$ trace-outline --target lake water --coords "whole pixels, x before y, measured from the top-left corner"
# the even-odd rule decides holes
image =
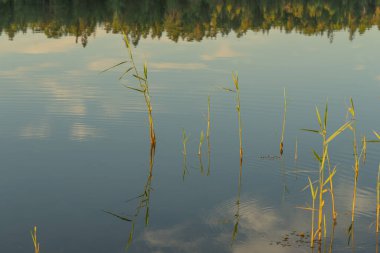
[[[140,1],[33,1],[27,3],[3,0],[0,4],[0,158],[0,245],[4,252],[34,252],[30,231],[37,225],[41,252],[125,252],[127,245],[129,252],[363,252],[377,252],[376,217],[376,182],[379,160],[380,144],[368,143],[367,158],[359,173],[353,237],[349,238],[347,231],[351,224],[351,209],[354,183],[352,134],[348,129],[331,142],[329,149],[331,163],[337,170],[334,179],[335,202],[338,214],[336,227],[332,225],[330,195],[325,192],[326,236],[320,248],[310,249],[311,212],[300,208],[312,204],[307,179],[318,180],[318,161],[314,159],[312,148],[321,153],[321,136],[299,130],[303,128],[318,129],[315,105],[323,112],[327,100],[329,108],[328,136],[346,121],[351,96],[355,104],[358,141],[365,134],[369,140],[377,139],[371,130],[380,131],[380,31],[380,5],[375,1],[346,1],[340,4],[333,1]],[[154,158],[150,153],[149,124],[143,95],[122,85],[137,87],[137,79],[129,76],[122,80],[118,79],[129,66],[125,64],[102,73],[106,69],[128,58],[120,26],[133,42],[133,56],[141,73],[146,60],[157,142]],[[244,158],[240,168],[238,124],[235,95],[222,88],[234,88],[232,72],[239,75]],[[208,97],[210,97],[210,153],[204,140],[201,162],[197,154],[201,130],[207,130]],[[284,155],[279,155],[284,105],[284,88],[287,96],[287,115],[284,136]],[[183,130],[188,137],[186,160],[183,154]],[[132,226],[135,232],[132,241],[128,243]],[[294,159],[296,140],[298,147],[298,160]]]

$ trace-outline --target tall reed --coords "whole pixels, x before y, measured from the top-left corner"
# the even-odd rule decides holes
[[[210,171],[211,163],[210,159],[211,151],[210,134],[210,114],[211,108],[210,103],[210,96],[208,96],[208,107],[207,124],[206,137],[208,149],[207,151],[208,157],[208,163],[207,167],[208,167],[207,175],[210,175]]]
[[[190,138],[186,135],[186,131],[183,129],[182,133],[182,137],[183,151],[182,150],[183,156],[183,180],[184,180],[188,170],[187,169],[187,146],[188,138]]]
[[[376,212],[376,233],[380,232],[379,231],[379,229],[380,223],[379,225],[380,219],[379,221],[380,211],[380,164],[379,164],[377,180],[376,188],[377,194]]]
[[[240,94],[239,81],[238,76],[236,73],[232,73],[233,80],[234,86],[234,90],[228,88],[224,88],[225,90],[236,93],[236,107],[238,118],[239,137],[240,149],[240,163],[242,163],[243,157],[242,137],[242,130],[241,111]]]
[[[201,156],[202,154],[202,147],[204,139],[204,134],[203,130],[201,130],[199,143],[198,150],[198,156]]]
[[[353,100],[351,97],[350,102],[350,107],[348,108],[348,112],[349,112],[351,116],[351,120],[353,123],[349,128],[351,131],[353,135],[353,143],[354,165],[353,167],[354,171],[354,185],[353,192],[352,205],[351,218],[351,222],[354,223],[355,216],[355,212],[357,193],[357,186],[360,168],[360,161],[363,155],[365,156],[366,152],[366,141],[362,142],[362,144],[361,151],[359,152],[357,140],[356,119],[356,113]],[[365,141],[365,136],[364,139]]]
[[[284,110],[283,114],[282,131],[280,145],[280,155],[281,157],[283,153],[284,143],[284,136],[286,121],[287,105],[286,95],[286,91],[284,88]]]
[[[40,251],[40,245],[37,238],[37,228],[35,225],[34,228],[31,232],[31,236],[33,241],[34,251],[35,253],[39,253]]]
[[[351,122],[349,121],[345,123],[332,134],[329,136],[327,136],[328,107],[326,102],[324,117],[324,121],[323,122],[317,106],[316,109],[316,114],[319,126],[319,130],[311,129],[302,129],[302,130],[310,132],[319,134],[322,138],[322,152],[320,155],[313,149],[313,153],[316,159],[319,163],[319,180],[318,178],[319,187],[318,220],[316,234],[318,234],[318,241],[321,242],[322,238],[322,226],[324,213],[323,209],[325,204],[324,193],[328,192],[328,189],[325,189],[325,185],[331,181],[336,172],[335,168],[325,179],[326,169],[326,162],[328,159],[328,151],[329,143],[334,140],[334,139],[351,125]]]
[[[314,234],[314,230],[315,212],[315,201],[317,197],[318,191],[318,187],[314,188],[313,185],[312,181],[311,181],[310,177],[308,177],[309,183],[310,192],[312,197],[312,205],[311,209],[310,209],[312,213],[311,224],[311,230],[310,237],[311,235],[310,242],[310,247],[313,248],[314,246],[315,235]]]
[[[295,144],[295,148],[294,159],[296,162],[298,159],[298,139],[296,138]]]
[[[126,47],[128,51],[129,60],[121,62],[101,72],[104,72],[126,63],[130,63],[132,65],[120,76],[119,81],[131,71],[133,72],[132,76],[137,80],[139,84],[138,88],[133,87],[129,86],[125,86],[126,88],[142,93],[144,97],[148,115],[149,126],[150,138],[151,145],[156,145],[156,137],[154,128],[154,124],[152,112],[152,107],[149,89],[148,76],[148,70],[146,62],[144,63],[143,68],[143,75],[140,74],[136,65],[133,57],[131,45],[129,41],[128,37],[124,31],[123,34],[123,39]]]

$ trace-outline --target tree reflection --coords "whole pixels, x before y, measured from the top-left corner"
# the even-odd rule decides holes
[[[24,33],[29,29],[33,32],[42,32],[49,38],[58,38],[62,36],[75,36],[77,42],[81,42],[83,46],[87,45],[87,38],[95,33],[96,29],[99,24],[108,32],[119,33],[124,29],[131,37],[133,42],[136,46],[140,39],[148,37],[159,38],[165,33],[167,37],[174,41],[182,40],[193,41],[200,41],[204,38],[215,37],[219,34],[225,35],[233,31],[240,37],[249,31],[266,32],[273,28],[281,29],[286,32],[296,32],[307,35],[321,35],[325,34],[333,41],[334,31],[345,30],[349,31],[349,38],[353,39],[356,33],[362,34],[374,25],[380,28],[380,3],[375,0],[364,1],[360,0],[337,1],[331,0],[264,0],[260,1],[240,0],[142,0],[138,1],[128,0],[32,0],[28,1],[2,0],[0,4],[0,34],[5,33],[12,40],[19,31]]]

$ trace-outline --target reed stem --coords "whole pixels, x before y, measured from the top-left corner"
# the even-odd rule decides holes
[[[286,91],[284,88],[284,111],[283,115],[282,130],[280,145],[280,156],[282,156],[284,147],[284,136],[286,121],[287,105],[286,95]]]
[[[34,251],[35,253],[39,253],[40,251],[40,245],[38,241],[37,234],[37,228],[35,225],[34,228],[31,232],[31,236],[33,241]]]

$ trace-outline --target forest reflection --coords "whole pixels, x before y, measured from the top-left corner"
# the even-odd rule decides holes
[[[204,38],[215,38],[218,34],[225,35],[233,31],[239,37],[250,31],[268,32],[272,28],[280,29],[286,32],[296,32],[306,35],[326,35],[329,39],[333,40],[334,31],[347,30],[349,39],[353,39],[356,33],[363,34],[366,30],[376,26],[380,29],[380,2],[376,0],[370,0],[366,1],[358,0],[336,1],[332,0],[263,0],[259,1],[245,0],[144,0],[137,1],[127,0],[33,0],[26,1],[0,0],[0,34],[5,33],[12,41],[17,33],[30,31],[43,33],[49,38],[58,38],[62,36],[75,36],[83,46],[87,45],[89,36],[95,34],[96,28],[100,26],[110,33],[118,33],[123,29],[131,36],[133,43],[137,45],[140,39],[148,37],[159,38],[164,34],[172,40],[200,41]]]

